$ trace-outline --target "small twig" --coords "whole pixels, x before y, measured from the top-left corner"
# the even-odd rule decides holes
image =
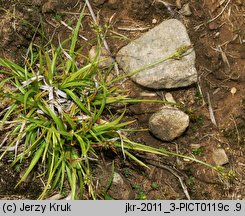
[[[116,71],[117,76],[119,76],[119,69],[118,64],[114,58],[113,57],[114,63],[115,61],[114,67]]]
[[[11,132],[8,132],[6,136],[4,138],[1,144],[0,145],[0,150],[4,144],[8,139],[9,136]]]
[[[124,143],[122,135],[120,131],[119,130],[115,132],[119,135],[120,139],[121,147],[124,160],[126,159],[126,157],[124,149]]]
[[[61,11],[62,14],[77,15],[79,16],[81,13],[79,12],[73,12],[65,11]],[[86,15],[88,14],[83,14]]]
[[[222,59],[226,66],[226,68],[229,72],[230,70],[230,64],[227,57],[225,53],[222,49],[221,46],[218,46],[218,49],[221,54]]]
[[[110,32],[125,39],[128,40],[128,38],[124,35],[112,30],[110,30]]]
[[[235,116],[231,115],[231,120],[232,120],[234,124],[236,129],[237,137],[238,145],[240,145],[240,142],[241,140],[239,131],[234,117]]]
[[[157,96],[157,93],[151,92],[141,92],[140,95],[142,97],[153,97]]]
[[[59,22],[70,30],[73,31],[73,28],[71,27],[63,21],[62,20]],[[83,36],[79,34],[79,37],[86,41],[88,41],[88,39]]]
[[[89,10],[91,15],[94,22],[98,24],[97,21],[97,19],[90,3],[89,0],[85,0],[87,6]],[[107,42],[106,39],[103,39],[103,34],[100,35],[100,36],[103,40],[104,45],[106,49],[107,49],[109,53],[111,53]]]
[[[25,135],[24,133],[20,138],[21,139],[18,139],[15,145],[15,159],[16,159],[18,151],[18,147],[20,142]],[[26,123],[25,120],[22,124],[21,128],[20,129],[19,134],[20,134],[24,131]]]
[[[92,7],[89,1],[90,0],[85,0],[87,6],[94,21],[95,22],[97,23],[97,20],[94,12],[93,11]]]
[[[5,146],[1,148],[0,151],[0,152],[9,151],[15,151],[15,146],[7,147],[5,147]]]
[[[191,199],[189,194],[188,189],[186,185],[180,175],[178,175],[176,171],[173,171],[175,170],[167,166],[160,164],[156,164],[147,160],[147,164],[148,163],[154,166],[167,170],[176,177],[177,177],[180,183],[184,193],[187,199],[189,200]]]
[[[169,12],[172,17],[173,15],[174,17],[175,13],[172,9],[170,5],[171,5],[171,4],[162,0],[154,0],[153,3],[154,5],[155,2],[162,3],[166,8]]]
[[[149,29],[149,27],[132,27],[134,28],[126,27],[118,27],[119,30],[128,31],[145,31]]]
[[[51,22],[50,20],[46,19],[44,20],[50,25],[56,29],[57,28],[61,25],[59,23],[59,25]],[[54,21],[54,20],[53,19],[53,21]]]
[[[15,16],[16,12],[15,3],[13,6],[13,18],[14,16],[13,27],[14,31],[16,31],[16,20]]]
[[[217,125],[214,114],[211,102],[209,93],[207,93],[208,107],[211,121],[216,127]]]
[[[191,199],[189,194],[188,189],[183,180],[174,170],[167,166],[163,165],[158,165],[159,167],[167,170],[172,173],[175,177],[177,177],[180,183],[184,193],[187,199],[189,200]]]
[[[149,164],[156,167],[167,170],[168,171],[174,175],[176,177],[177,177],[180,183],[184,193],[187,199],[190,200],[190,197],[187,186],[186,185],[181,177],[177,172],[180,172],[175,168],[171,168],[168,166],[162,164],[158,164],[161,162],[159,160],[155,160],[155,161],[146,157],[146,156],[143,157],[139,155],[137,156],[140,157],[144,158],[145,161],[146,159],[147,164]]]
[[[115,69],[118,76],[119,76],[119,72],[118,65],[115,59],[112,55],[109,47],[107,42],[102,33],[101,32],[100,36],[103,41],[105,49],[108,51],[115,64],[113,65],[115,65]],[[90,0],[85,0],[87,6],[89,10],[92,17],[92,18],[96,24],[98,24],[97,21],[95,14],[93,10],[89,1]]]
[[[59,46],[60,46],[63,53],[66,57],[67,58],[72,61],[72,57],[63,49],[62,45],[59,34],[58,37]]]
[[[202,99],[203,105],[204,106],[206,104],[204,98],[202,90],[200,83],[200,78],[198,78],[198,83],[197,84],[199,93]]]
[[[195,32],[196,31],[202,26],[206,24],[208,24],[214,21],[221,16],[226,9],[229,4],[231,0],[228,0],[226,4],[220,13],[215,17],[211,19],[206,22],[203,23],[199,25],[194,27]]]
[[[226,68],[227,72],[230,72],[230,64],[227,57],[225,53],[222,49],[222,46],[226,45],[232,41],[226,41],[226,42],[220,45],[219,44],[217,48],[213,48],[211,45],[211,49],[212,49],[217,52],[221,53],[221,56],[223,61],[225,65],[225,70]]]
[[[72,8],[76,8],[78,5],[79,3],[81,8],[80,0],[78,0],[74,7]]]
[[[226,4],[220,13],[215,17],[207,21],[207,23],[213,22],[214,21],[220,16],[221,16],[229,4],[231,0],[228,0]]]

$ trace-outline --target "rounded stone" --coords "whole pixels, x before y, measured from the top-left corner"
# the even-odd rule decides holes
[[[171,141],[180,136],[186,129],[189,125],[189,116],[182,111],[176,108],[166,106],[166,107],[155,113],[150,117],[149,122],[149,129],[153,135],[162,140],[163,141]]]
[[[226,154],[225,150],[221,148],[213,150],[212,157],[214,161],[217,166],[221,166],[226,164],[229,163],[229,160],[227,155]]]
[[[184,16],[191,16],[192,14],[189,4],[188,2],[187,4],[183,5],[184,6],[180,9],[179,13],[180,11],[180,15],[181,14]]]

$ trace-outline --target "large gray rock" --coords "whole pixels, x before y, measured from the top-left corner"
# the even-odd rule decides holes
[[[170,56],[176,52],[181,47],[191,45],[185,26],[179,21],[175,19],[171,19],[163,22],[159,25],[146,33],[142,36],[121,49],[118,53],[116,58],[119,64],[124,71],[124,72],[129,73],[144,68],[148,65]],[[181,59],[171,59],[160,63],[147,69],[143,70],[131,77],[137,83],[143,86],[155,89],[185,87],[197,82],[197,72],[195,66],[195,53],[193,49],[189,49]]]
[[[178,137],[185,131],[189,124],[189,116],[182,111],[176,108],[165,106],[159,111],[155,113],[150,117],[149,122],[149,129],[152,133],[154,135],[158,138],[164,141],[171,141]]]

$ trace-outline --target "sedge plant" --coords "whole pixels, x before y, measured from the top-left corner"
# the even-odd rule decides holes
[[[155,148],[132,141],[121,131],[133,122],[122,122],[125,112],[120,114],[108,112],[108,105],[115,103],[139,102],[139,100],[131,99],[119,89],[116,84],[119,79],[108,82],[107,80],[113,65],[105,70],[101,70],[98,66],[100,62],[99,57],[103,42],[100,31],[98,32],[97,55],[92,61],[85,57],[86,64],[80,64],[77,60],[82,54],[76,49],[80,25],[83,18],[82,12],[73,31],[71,37],[56,47],[50,43],[48,47],[36,45],[32,41],[29,47],[27,56],[23,65],[17,64],[7,59],[0,58],[0,72],[4,78],[0,81],[1,99],[8,99],[8,105],[0,113],[0,128],[6,134],[1,144],[5,149],[0,159],[10,150],[15,150],[13,165],[28,163],[28,167],[17,185],[21,184],[31,172],[35,172],[38,166],[39,177],[44,179],[45,185],[38,199],[45,199],[49,193],[56,191],[62,192],[68,183],[72,199],[82,198],[85,191],[89,194],[92,199],[96,199],[96,193],[94,189],[91,168],[92,163],[98,159],[98,149],[118,149],[123,155],[146,167],[148,167],[133,154],[138,151],[164,155],[173,155],[185,157],[207,165],[203,162],[162,149]],[[62,48],[69,43],[69,49]],[[10,89],[5,87],[11,85]]]

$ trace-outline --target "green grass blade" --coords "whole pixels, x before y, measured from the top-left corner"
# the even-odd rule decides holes
[[[56,188],[57,184],[61,190],[62,190],[64,178],[63,177],[65,167],[65,163],[63,155],[62,157],[61,155],[59,159],[58,157],[58,163],[57,163],[55,168],[54,169],[55,172],[57,169],[57,173],[53,172],[53,176],[55,176],[55,179],[53,181],[50,189],[51,191]]]
[[[52,75],[53,77],[52,70],[52,61],[47,51],[46,53],[45,51],[44,55],[45,57],[45,61],[47,69],[45,69],[44,74],[45,79],[48,81],[52,80]],[[50,82],[49,84],[51,84]]]
[[[66,131],[65,126],[60,118],[55,114],[53,110],[51,110],[51,109],[45,100],[42,100],[42,101],[45,106],[45,107],[49,114],[55,122],[57,126],[57,128],[61,131]]]
[[[62,90],[64,88],[63,85],[65,85],[70,82],[76,81],[77,78],[83,75],[84,75],[85,72],[91,70],[89,69],[93,68],[94,64],[92,63],[90,63],[88,64],[82,68],[71,74],[69,74],[68,78],[65,80],[64,81],[62,85],[61,86]]]
[[[13,76],[9,77],[6,78],[1,80],[0,85],[0,89],[2,89],[4,85],[12,79],[13,79]],[[3,74],[1,72],[0,70],[0,74]]]
[[[110,188],[113,182],[115,170],[115,164],[113,160],[111,170],[111,174],[109,180],[105,189],[104,196],[106,195]]]
[[[103,112],[105,108],[106,102],[107,96],[106,98],[107,91],[105,86],[101,87],[103,88],[103,99],[101,101],[100,108],[96,115],[93,117],[93,121],[92,124],[94,124],[100,117]]]
[[[115,97],[110,95],[107,95],[106,100],[106,104],[110,104],[117,103],[121,102],[128,103],[127,100],[126,100],[128,96],[126,95],[119,95]],[[93,102],[93,106],[94,105],[96,106],[101,104],[101,100],[104,99],[100,96],[97,96]]]
[[[79,186],[80,196],[82,199],[84,192],[84,181],[82,173],[78,171],[77,174],[78,174]]]
[[[70,115],[70,114],[63,113],[63,115],[70,126],[71,126],[72,130],[75,130],[77,128],[77,124],[73,121]]]
[[[93,127],[93,131],[97,132],[96,133],[101,131],[105,131],[115,128],[116,125],[120,122],[124,115],[126,110],[124,110],[124,112],[115,120],[114,121],[103,124],[96,126]]]
[[[62,191],[64,183],[65,176],[66,164],[65,160],[65,156],[62,155],[62,159],[61,162],[62,160],[61,169],[61,176],[60,181],[59,184],[60,182],[59,188],[60,186],[60,191]]]
[[[72,99],[85,114],[90,115],[90,112],[88,110],[81,101],[78,96],[71,91],[72,90],[67,89],[63,90],[68,94],[66,95],[69,95]]]
[[[51,149],[52,148],[52,142],[51,138],[52,134],[50,130],[48,130],[45,137],[44,137],[46,145],[42,156],[42,163],[46,161],[44,160],[46,160],[49,148]],[[51,148],[50,147],[51,145]]]
[[[124,146],[123,147],[128,149],[131,150],[145,152],[155,154],[166,156],[170,155],[169,154],[169,152],[162,149],[163,150],[158,150],[160,149],[156,148],[149,146],[134,142],[124,137],[123,139],[124,143]],[[121,148],[121,143],[115,143],[115,145]]]
[[[32,93],[36,93],[36,91],[32,89],[28,90],[24,95],[24,101],[23,99],[24,104],[24,108],[26,111],[27,107],[27,104],[30,104],[30,100],[29,97]],[[29,102],[28,100],[29,98]]]
[[[74,53],[78,37],[79,33],[80,26],[83,18],[84,16],[85,5],[79,17],[75,28],[72,33],[72,37],[71,44],[69,52],[69,56],[70,55],[72,59],[68,59],[66,66],[66,74],[69,70],[70,72],[70,69],[72,65],[73,63],[74,65]]]
[[[91,85],[91,82],[86,80],[82,80],[80,81],[75,81],[65,82],[61,84],[61,89],[64,89],[72,87],[73,88],[78,87],[82,88],[83,87],[87,87]]]
[[[55,156],[57,156],[53,150],[52,162],[51,160],[51,165],[48,166],[49,170],[48,179],[45,188],[44,188],[42,193],[39,197],[39,199],[43,199],[47,193],[47,191],[51,185],[50,191],[51,190],[54,189],[56,185],[57,184],[61,174],[62,169],[59,169],[62,162],[62,160],[56,160],[59,159]],[[52,183],[52,181],[55,175],[55,179]]]
[[[24,79],[25,77],[25,69],[11,61],[8,61],[10,60],[0,58],[0,66],[6,67],[7,68],[11,70],[16,77]]]
[[[20,183],[24,181],[33,169],[41,157],[45,147],[46,143],[44,142],[43,142],[36,152],[32,160],[29,165],[29,166],[27,170],[23,176],[20,180],[15,187],[17,187]]]
[[[15,111],[18,105],[16,104],[14,104],[10,106],[7,112],[6,112],[4,116],[0,122],[0,128],[2,128],[6,120],[10,117],[12,112]]]
[[[125,154],[131,159],[136,162],[140,165],[149,169],[150,169],[147,165],[133,155],[126,150],[125,149]]]
[[[77,134],[75,134],[75,136],[77,139],[80,145],[81,151],[81,158],[84,158],[82,157],[87,156],[87,154],[89,150],[90,146],[88,142],[84,142],[83,138],[79,135]]]
[[[76,192],[77,180],[77,176],[76,169],[72,168],[71,173],[71,199],[74,200],[76,199]]]

